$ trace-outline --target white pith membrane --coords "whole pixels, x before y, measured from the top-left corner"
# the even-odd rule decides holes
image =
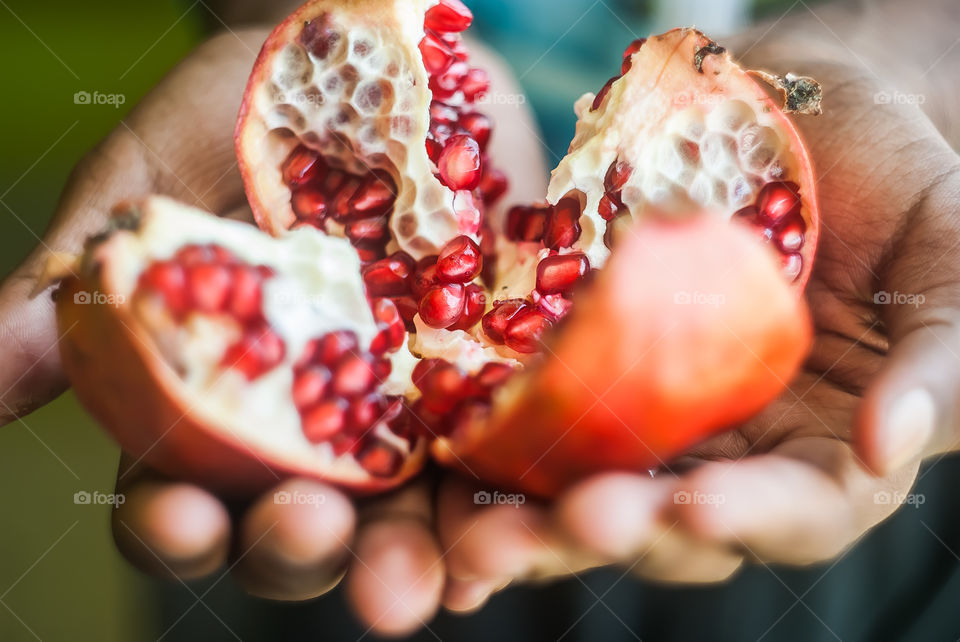
[[[308,341],[336,330],[349,329],[356,333],[364,350],[378,331],[362,286],[358,256],[347,240],[308,230],[295,231],[278,240],[247,224],[226,220],[162,197],[150,197],[132,211],[137,227],[113,231],[107,240],[95,246],[91,259],[100,266],[103,286],[119,297],[122,309],[133,315],[136,324],[152,342],[145,345],[150,354],[169,367],[179,395],[189,412],[262,456],[301,470],[322,470],[333,479],[361,482],[370,475],[349,453],[337,456],[328,442],[313,443],[305,437],[291,391],[294,378],[293,365],[302,354]],[[161,297],[136,296],[141,273],[154,262],[170,259],[184,246],[208,244],[225,248],[244,264],[269,266],[275,274],[263,281],[263,314],[270,327],[283,339],[287,350],[281,363],[252,380],[223,364],[224,352],[241,335],[241,324],[229,315],[192,312],[178,323]],[[384,394],[401,395],[410,392],[410,374],[416,361],[406,348],[385,355],[392,363],[392,372],[376,389]],[[381,420],[369,432],[407,454],[411,449],[410,442],[392,433]]]

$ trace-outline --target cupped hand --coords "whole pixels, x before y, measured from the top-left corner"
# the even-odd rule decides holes
[[[960,378],[960,160],[915,101],[882,101],[875,97],[894,92],[847,52],[806,46],[802,37],[756,48],[749,63],[812,75],[824,84],[824,116],[797,119],[817,165],[822,230],[815,268],[806,294],[815,326],[815,344],[802,372],[783,395],[752,421],[705,443],[654,476],[615,472],[585,480],[551,504],[532,502],[519,506],[474,506],[472,483],[452,480],[441,489],[438,518],[450,576],[444,604],[455,610],[475,609],[492,592],[514,580],[568,575],[596,565],[616,563],[643,577],[667,581],[708,582],[727,578],[745,559],[802,565],[836,556],[905,501],[922,457],[950,449],[957,443]]]

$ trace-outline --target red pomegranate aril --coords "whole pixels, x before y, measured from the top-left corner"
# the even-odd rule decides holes
[[[468,71],[460,84],[460,88],[463,92],[467,102],[475,102],[489,92],[490,84],[489,76],[485,70],[481,68],[473,68]]]
[[[486,363],[482,369],[478,372],[474,379],[477,384],[486,389],[493,389],[503,384],[515,372],[514,368],[505,363]]]
[[[616,201],[620,203],[619,193],[626,184],[632,174],[633,169],[627,162],[618,160],[611,163],[605,175],[604,182],[604,188],[607,193],[612,194],[616,194]]]
[[[434,255],[422,258],[418,263],[412,283],[412,288],[413,292],[418,298],[422,298],[425,293],[433,287],[440,284],[436,263],[438,257]]]
[[[478,186],[484,205],[490,206],[500,199],[506,192],[508,188],[508,180],[506,176],[502,171],[491,168],[488,164],[484,164],[484,169],[482,178]]]
[[[371,391],[377,382],[373,366],[370,359],[363,355],[348,355],[337,365],[333,374],[331,385],[333,392],[342,397],[349,398],[361,395]]]
[[[487,337],[493,342],[501,345],[504,341],[504,336],[509,322],[520,312],[528,307],[528,303],[522,299],[510,299],[495,302],[492,309],[483,316],[482,321],[482,328]]]
[[[300,144],[290,154],[282,166],[282,174],[284,183],[292,187],[299,187],[311,181],[320,168],[322,162],[316,152]]]
[[[250,322],[258,319],[262,316],[261,307],[262,300],[261,285],[261,278],[257,271],[246,266],[238,265],[231,268],[232,288],[229,299],[228,308],[231,314],[242,322]]]
[[[197,311],[204,313],[213,313],[223,310],[230,294],[231,284],[231,277],[229,269],[222,265],[213,263],[195,265],[188,268],[186,278],[191,302]]]
[[[327,389],[331,376],[329,370],[322,366],[312,366],[295,373],[292,393],[295,405],[299,409],[303,409],[318,403],[323,397]]]
[[[346,356],[358,353],[359,343],[356,334],[349,330],[338,330],[325,335],[317,341],[314,351],[315,359],[327,366],[332,368]]]
[[[383,440],[376,439],[362,447],[356,455],[357,462],[372,476],[387,478],[395,476],[402,468],[404,457],[396,448]]]
[[[479,183],[482,174],[480,150],[476,140],[471,136],[462,134],[450,137],[437,162],[440,177],[444,184],[454,191],[474,189]]]
[[[609,222],[610,221],[617,216],[620,210],[620,205],[617,200],[609,194],[604,194],[598,206],[598,212],[603,219]]]
[[[187,311],[189,303],[187,297],[185,271],[180,265],[171,261],[164,261],[151,264],[140,277],[139,286],[159,293],[163,298],[167,306],[175,317],[180,317]]]
[[[308,221],[317,224],[321,223],[327,214],[327,198],[323,193],[314,187],[308,185],[298,188],[293,192],[291,200],[291,206],[295,214],[302,220]]]
[[[465,301],[464,310],[460,319],[447,329],[468,331],[482,319],[486,304],[486,295],[485,291],[481,286],[474,284],[468,284],[465,289]]]
[[[440,32],[460,32],[465,30],[472,24],[473,16],[469,9],[459,0],[441,0],[438,4],[430,8],[425,15],[425,27]]]
[[[385,246],[390,237],[387,218],[381,217],[352,222],[347,225],[345,229],[345,233],[347,237],[355,246],[368,248]]]
[[[401,317],[396,305],[388,298],[380,298],[374,302],[372,308],[379,332],[371,343],[370,350],[373,354],[377,355],[402,347],[406,334],[405,322]]]
[[[356,211],[353,205],[353,197],[360,189],[362,184],[360,179],[354,176],[351,176],[346,179],[333,196],[328,204],[327,213],[340,223],[346,223],[356,216]]]
[[[376,246],[368,247],[356,246],[356,250],[358,257],[363,265],[365,265],[379,260],[385,258],[386,254],[386,250],[385,246]]]
[[[799,216],[801,209],[801,200],[798,192],[799,188],[795,183],[787,182],[775,182],[764,185],[757,197],[756,204],[761,222],[768,226],[774,226],[789,216]]]
[[[469,73],[471,71],[465,62],[457,61],[452,64],[444,73],[431,76],[428,84],[429,88],[432,92],[434,98],[443,101],[452,99],[459,92]]]
[[[479,245],[469,237],[461,235],[451,240],[442,248],[437,260],[437,275],[440,281],[447,283],[466,283],[471,281],[479,275],[482,269],[482,257]]]
[[[413,377],[414,383],[423,395],[422,402],[425,407],[432,412],[442,414],[450,411],[468,393],[468,379],[466,374],[453,364],[439,359],[432,359],[417,365],[423,364],[422,368],[416,368]]]
[[[621,76],[614,76],[607,81],[596,95],[591,107],[591,111],[595,111],[601,106],[613,83],[620,79]]]
[[[641,48],[646,42],[646,38],[641,38],[633,41],[626,48],[623,55],[623,60],[621,68],[621,73],[626,74],[632,66],[632,55],[641,49]]]
[[[430,104],[430,112],[431,128],[436,124],[441,124],[449,126],[456,124],[460,116],[457,109],[443,102],[435,100]]]
[[[224,367],[237,370],[243,373],[249,380],[253,380],[278,365],[283,359],[285,352],[285,347],[281,338],[269,328],[256,327],[246,330],[239,341],[227,348],[221,363]]]
[[[346,412],[346,428],[348,432],[357,433],[361,433],[368,430],[380,419],[382,412],[382,397],[376,394],[371,394],[350,402]]]
[[[574,254],[561,255],[544,258],[537,267],[537,290],[544,294],[552,294],[569,292],[581,277],[582,277],[590,270],[589,261],[583,253],[572,253]]]
[[[552,208],[548,206],[515,206],[509,210],[507,215],[506,234],[509,239],[520,242],[538,242],[542,240],[547,226],[549,216]]]
[[[782,256],[781,261],[781,272],[786,279],[791,282],[797,279],[801,273],[803,268],[803,259],[799,253],[790,253]]]
[[[521,353],[535,353],[541,348],[541,336],[552,324],[550,320],[539,311],[531,308],[526,308],[517,314],[508,324],[504,336],[504,343],[510,348]]]
[[[546,247],[556,250],[571,246],[580,238],[581,228],[579,223],[580,213],[579,200],[567,197],[563,199],[554,207],[544,234],[543,242]]]
[[[458,124],[472,136],[476,141],[481,151],[485,150],[490,140],[492,129],[492,122],[487,116],[479,112],[469,112],[461,116]]]
[[[388,296],[400,296],[406,294],[410,291],[413,270],[409,261],[398,256],[402,254],[409,260],[409,256],[402,253],[395,253],[395,254],[370,264],[363,269],[362,276],[369,295],[377,297]]]
[[[450,32],[446,33],[441,33],[441,38],[444,40],[454,53],[457,60],[466,62],[469,58],[469,53],[460,33]]]
[[[397,308],[400,316],[403,321],[407,331],[413,332],[415,327],[413,323],[414,318],[418,312],[418,304],[417,300],[410,296],[401,296],[397,297],[390,297]]]
[[[447,328],[455,323],[460,317],[463,311],[465,302],[465,292],[462,284],[446,284],[433,287],[424,294],[419,305],[419,314],[424,323],[430,327],[440,329]]]
[[[352,195],[348,203],[348,208],[352,217],[357,219],[381,217],[387,215],[392,210],[396,196],[396,189],[392,178],[384,172],[377,172],[371,174]]]
[[[313,443],[321,443],[330,439],[344,430],[346,417],[346,403],[340,399],[328,399],[305,411],[301,418],[303,432],[307,439]]]
[[[785,252],[798,252],[803,246],[806,226],[802,218],[798,216],[784,222],[776,234],[776,239],[778,247]]]
[[[436,34],[428,30],[418,45],[424,65],[428,73],[432,75],[440,74],[447,70],[455,60],[453,53],[444,41],[439,38]]]
[[[390,375],[392,371],[392,363],[389,359],[379,358],[373,361],[372,367],[375,379],[379,383],[384,382]]]

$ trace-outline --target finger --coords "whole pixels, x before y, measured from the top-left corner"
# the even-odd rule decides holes
[[[892,502],[878,499],[882,493],[902,492],[909,487],[914,469],[881,481],[870,476],[859,463],[848,444],[832,437],[803,437],[786,441],[769,453],[731,462],[709,462],[678,479],[676,493],[684,493],[684,501],[675,504],[674,512],[682,528],[693,536],[709,542],[724,543],[744,551],[760,560],[804,564],[834,557],[870,526],[879,522],[895,508]]]
[[[444,580],[444,568],[441,550],[434,534],[430,490],[426,483],[418,483],[400,490],[394,494],[374,501],[363,508],[362,522],[353,551],[354,557],[346,580],[346,594],[355,613],[364,624],[381,635],[398,636],[410,634],[428,623],[439,606]]]
[[[699,541],[687,535],[673,525],[659,527],[659,534],[631,565],[630,569],[633,574],[644,579],[668,583],[705,584],[720,582],[727,579],[739,569],[743,562],[743,555],[732,550],[728,546],[715,543]]]
[[[505,587],[509,581],[459,580],[455,578],[448,578],[443,592],[442,603],[445,608],[453,612],[464,614],[475,612],[484,606],[491,595]]]
[[[894,245],[882,283],[884,289],[874,294],[877,311],[887,328],[892,346],[889,359],[866,394],[856,419],[856,443],[867,465],[876,473],[882,475],[938,449],[953,449],[958,441],[960,398],[960,273],[957,269],[960,253],[957,241],[956,213],[960,202],[960,171],[955,167],[954,171],[941,174],[917,199],[909,214],[908,224]]]
[[[241,32],[237,35],[220,36],[203,45],[154,88],[110,136],[87,155],[74,170],[62,194],[53,221],[35,250],[0,287],[0,348],[9,366],[0,371],[0,426],[27,413],[60,393],[67,384],[60,369],[53,309],[49,294],[30,298],[51,252],[79,253],[86,238],[100,231],[111,208],[119,202],[159,192],[218,213],[243,203],[242,185],[235,167],[232,132],[245,80],[264,33],[260,31]]]
[[[119,550],[137,567],[153,575],[189,579],[205,576],[222,566],[227,557],[230,533],[230,520],[227,510],[219,500],[204,489],[185,483],[171,482],[150,471],[141,469],[121,476],[122,483],[118,482],[118,492],[124,501],[113,511],[112,522],[114,537]],[[127,470],[130,461],[125,457],[121,463],[121,470]]]
[[[233,553],[236,559],[233,571],[238,582],[253,595],[276,600],[306,600],[325,593],[338,583],[347,564],[355,527],[355,514],[351,501],[335,488],[312,480],[296,479],[284,482],[258,499],[241,519]],[[285,501],[277,502],[277,497],[284,497]]]

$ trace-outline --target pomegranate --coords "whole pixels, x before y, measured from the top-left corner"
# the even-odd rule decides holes
[[[276,28],[263,47],[247,86],[235,133],[239,164],[255,219],[275,239],[153,199],[137,208],[138,216],[89,248],[81,278],[66,280],[59,301],[62,325],[83,328],[63,350],[80,397],[127,448],[165,471],[242,492],[289,474],[309,474],[367,492],[395,485],[417,471],[429,441],[435,458],[505,485],[548,496],[592,471],[653,467],[752,415],[783,389],[804,356],[811,334],[801,294],[812,267],[819,227],[812,165],[787,111],[816,112],[820,95],[811,79],[758,74],[766,89],[700,32],[683,28],[628,45],[619,75],[578,101],[576,137],[553,175],[545,201],[498,208],[508,183],[487,153],[493,127],[478,103],[490,86],[485,71],[471,67],[461,33],[473,19],[460,0],[311,0]],[[93,287],[130,297],[130,304],[94,310],[71,302],[71,293]],[[104,392],[122,376],[94,358],[118,341],[130,376],[121,399]],[[151,425],[138,432],[133,386],[150,388]],[[283,292],[308,303],[280,305]],[[786,95],[784,109],[775,101],[775,89]]]

